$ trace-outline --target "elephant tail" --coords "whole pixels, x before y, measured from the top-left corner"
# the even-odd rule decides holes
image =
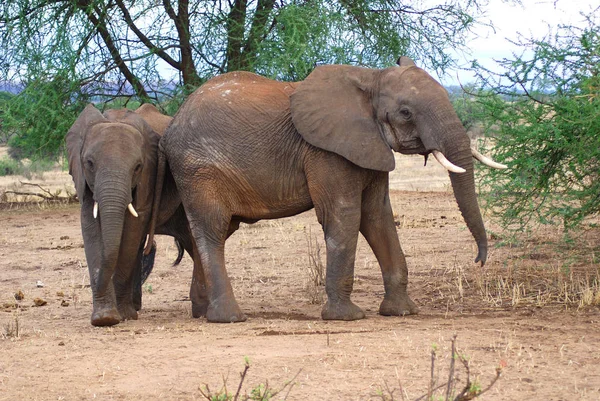
[[[153,269],[155,259],[156,249],[156,244],[153,240],[150,247],[150,250],[146,255],[145,250],[142,256],[142,265],[141,280],[140,289],[142,284],[145,282],[148,277]],[[148,249],[148,247],[145,248]]]
[[[184,247],[180,241],[179,241],[176,237],[174,241],[177,247],[178,251],[178,255],[172,266],[174,266],[178,265],[181,261],[184,255]]]
[[[152,208],[150,226],[146,248],[144,250],[144,255],[148,255],[151,251],[152,246],[154,239],[158,217],[166,169],[166,157],[164,153],[160,142],[159,141],[158,152],[158,158],[157,175],[155,185],[154,198]]]

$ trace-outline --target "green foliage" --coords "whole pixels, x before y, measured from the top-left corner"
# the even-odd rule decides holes
[[[271,77],[287,80],[302,80],[319,64],[350,64],[374,67],[384,67],[393,64],[400,55],[412,55],[422,64],[441,74],[452,62],[445,50],[449,47],[460,47],[465,33],[476,23],[469,7],[474,5],[455,1],[447,2],[443,5],[431,7],[424,11],[410,5],[384,0],[352,0],[337,2],[291,2],[278,9],[273,18],[273,24],[265,38],[261,40],[255,61],[246,68]]]
[[[14,95],[11,94],[11,93],[3,91],[0,91],[0,104],[2,104],[11,99]]]
[[[3,125],[4,115],[7,105],[10,99],[11,100],[14,95],[8,92],[0,91],[0,144],[5,144],[8,139],[8,133],[6,129]]]
[[[269,387],[268,383],[262,384],[262,383],[251,389],[249,394],[247,393],[243,394],[241,391],[247,374],[250,367],[250,362],[247,356],[245,359],[244,369],[240,374],[240,379],[235,393],[228,391],[226,381],[224,378],[222,388],[217,392],[212,392],[208,385],[201,386],[199,389],[200,394],[208,401],[267,401],[272,399],[287,389],[287,393],[280,399],[286,400],[288,395],[295,383],[294,381],[300,372],[300,370],[293,379],[287,382],[279,389],[274,389]]]
[[[3,114],[3,129],[10,133],[8,141],[11,156],[16,159],[28,158],[36,160],[41,159],[57,160],[61,157],[63,152],[64,136],[78,115],[85,105],[86,97],[81,95],[79,91],[79,83],[65,75],[56,75],[50,78],[36,78],[27,83],[23,91],[5,103]]]
[[[479,102],[470,94],[478,89],[471,85],[469,85],[464,90],[461,88],[450,88],[450,97],[454,108],[465,129],[470,133],[472,138],[480,134],[480,132],[486,118],[486,111],[481,102]],[[485,93],[483,90],[478,93],[481,95]]]
[[[495,159],[509,166],[509,170],[485,170],[481,186],[488,192],[487,205],[498,214],[506,227],[521,228],[530,222],[563,224],[567,228],[575,227],[586,217],[600,212],[600,28],[597,13],[591,13],[586,29],[562,25],[554,35],[541,40],[532,40],[520,43],[531,56],[501,61],[505,71],[500,78],[479,68],[480,76],[485,86],[493,88],[492,94],[480,94],[477,100],[485,110],[487,131],[493,134]]]
[[[217,74],[241,69],[280,79],[301,80],[318,64],[343,63],[375,67],[389,67],[401,55],[411,55],[422,66],[442,74],[453,62],[446,49],[466,48],[465,38],[474,25],[483,19],[486,0],[444,0],[437,5],[430,6],[403,0],[345,0],[337,2],[293,0],[235,0],[220,2],[204,0],[174,3],[149,0],[95,0],[91,2],[67,0],[5,0],[0,3],[0,80],[24,87],[24,91],[3,106],[0,98],[0,142],[9,141],[14,157],[60,157],[63,137],[86,101],[94,101],[101,106],[133,108],[137,102],[152,100],[167,114],[173,115],[186,96],[203,82]]]
[[[465,39],[470,30],[484,18],[484,8],[488,0],[443,0],[433,6],[402,0],[345,0],[337,2],[292,0],[234,0],[223,2],[202,0],[175,5],[148,0],[96,0],[90,3],[67,0],[7,0],[0,3],[0,60],[0,80],[50,74],[63,68],[75,66],[90,93],[104,97],[132,95],[157,101],[169,96],[175,86],[183,85],[187,92],[215,74],[242,69],[288,79],[303,79],[316,64],[337,62],[379,67],[391,65],[400,55],[411,55],[422,65],[441,73],[452,64],[448,49],[466,49]]]
[[[11,158],[5,158],[7,157],[0,159],[0,176],[4,176],[15,175],[21,174],[23,167],[20,162]]]

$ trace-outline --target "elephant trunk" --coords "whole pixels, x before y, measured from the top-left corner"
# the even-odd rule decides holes
[[[466,173],[449,173],[455,197],[462,215],[466,223],[478,246],[478,254],[475,262],[481,262],[482,266],[485,264],[487,257],[487,237],[481,214],[477,200],[477,195],[475,191],[474,175],[472,157],[469,155],[466,159],[449,157],[453,163],[465,169]]]
[[[113,279],[118,261],[125,216],[127,212],[127,206],[131,201],[131,191],[129,181],[125,180],[123,184],[117,184],[114,179],[108,185],[97,185],[96,197],[99,205],[99,215],[102,239],[102,252],[100,268],[95,279],[92,283],[94,310],[92,317],[92,324],[97,326],[114,325],[122,319],[116,308],[117,304]]]
[[[470,140],[465,130],[453,109],[449,110],[446,115],[438,115],[438,120],[444,122],[444,129],[440,128],[435,131],[443,134],[444,139],[439,141],[441,150],[450,162],[467,171],[460,173],[449,172],[450,179],[457,204],[466,223],[478,246],[478,255],[474,262],[480,262],[484,265],[487,258],[487,237],[483,221],[477,199],[475,188],[473,158],[470,147]],[[437,110],[446,110],[441,108]]]

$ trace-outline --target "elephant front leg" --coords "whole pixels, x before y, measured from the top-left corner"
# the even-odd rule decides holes
[[[101,271],[94,271],[93,267],[89,267],[92,292],[93,309],[91,317],[91,324],[95,326],[112,326],[117,324],[122,320],[119,312],[116,307],[116,299],[114,286],[111,280],[102,281],[102,276]],[[100,282],[107,282],[107,285],[103,286],[99,285]]]
[[[137,320],[138,316],[135,302],[137,297],[141,309],[141,279],[137,285],[135,275],[140,274],[141,268],[141,258],[138,258],[134,268],[125,272],[117,270],[113,281],[116,295],[116,300],[117,308],[122,320]]]
[[[365,318],[365,312],[351,301],[354,279],[354,267],[360,216],[360,205],[355,208],[343,208],[329,215],[322,224],[325,232],[327,256],[326,281],[325,285],[327,297],[327,301],[322,310],[321,315],[324,320],[344,320],[348,321]]]
[[[400,316],[418,313],[418,308],[410,298],[407,291],[408,277],[408,271],[405,256],[401,248],[395,226],[387,188],[387,179],[385,186],[383,183],[379,191],[375,191],[365,194],[362,213],[360,230],[374,252],[380,266],[384,283],[385,295],[379,309],[379,314],[389,316]]]
[[[118,324],[122,319],[116,307],[116,297],[112,280],[104,280],[102,269],[102,246],[99,240],[100,236],[98,222],[92,217],[93,198],[87,197],[81,211],[81,218],[82,234],[84,241],[84,247],[88,268],[92,293],[93,310],[91,316],[91,324],[95,326],[110,326]]]

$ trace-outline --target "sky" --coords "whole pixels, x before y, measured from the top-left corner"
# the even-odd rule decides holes
[[[559,24],[578,25],[584,25],[581,12],[589,14],[600,5],[600,0],[522,0],[522,5],[515,4],[499,0],[491,0],[487,8],[487,19],[493,24],[494,28],[478,27],[468,41],[472,54],[456,54],[459,64],[469,67],[473,58],[487,68],[494,70],[496,65],[493,59],[511,58],[513,52],[521,53],[518,47],[509,41],[518,39],[520,34],[527,38],[541,39],[549,33],[550,29],[554,30]],[[465,71],[451,71],[448,76],[440,78],[444,85],[464,84],[474,80],[473,75]]]

